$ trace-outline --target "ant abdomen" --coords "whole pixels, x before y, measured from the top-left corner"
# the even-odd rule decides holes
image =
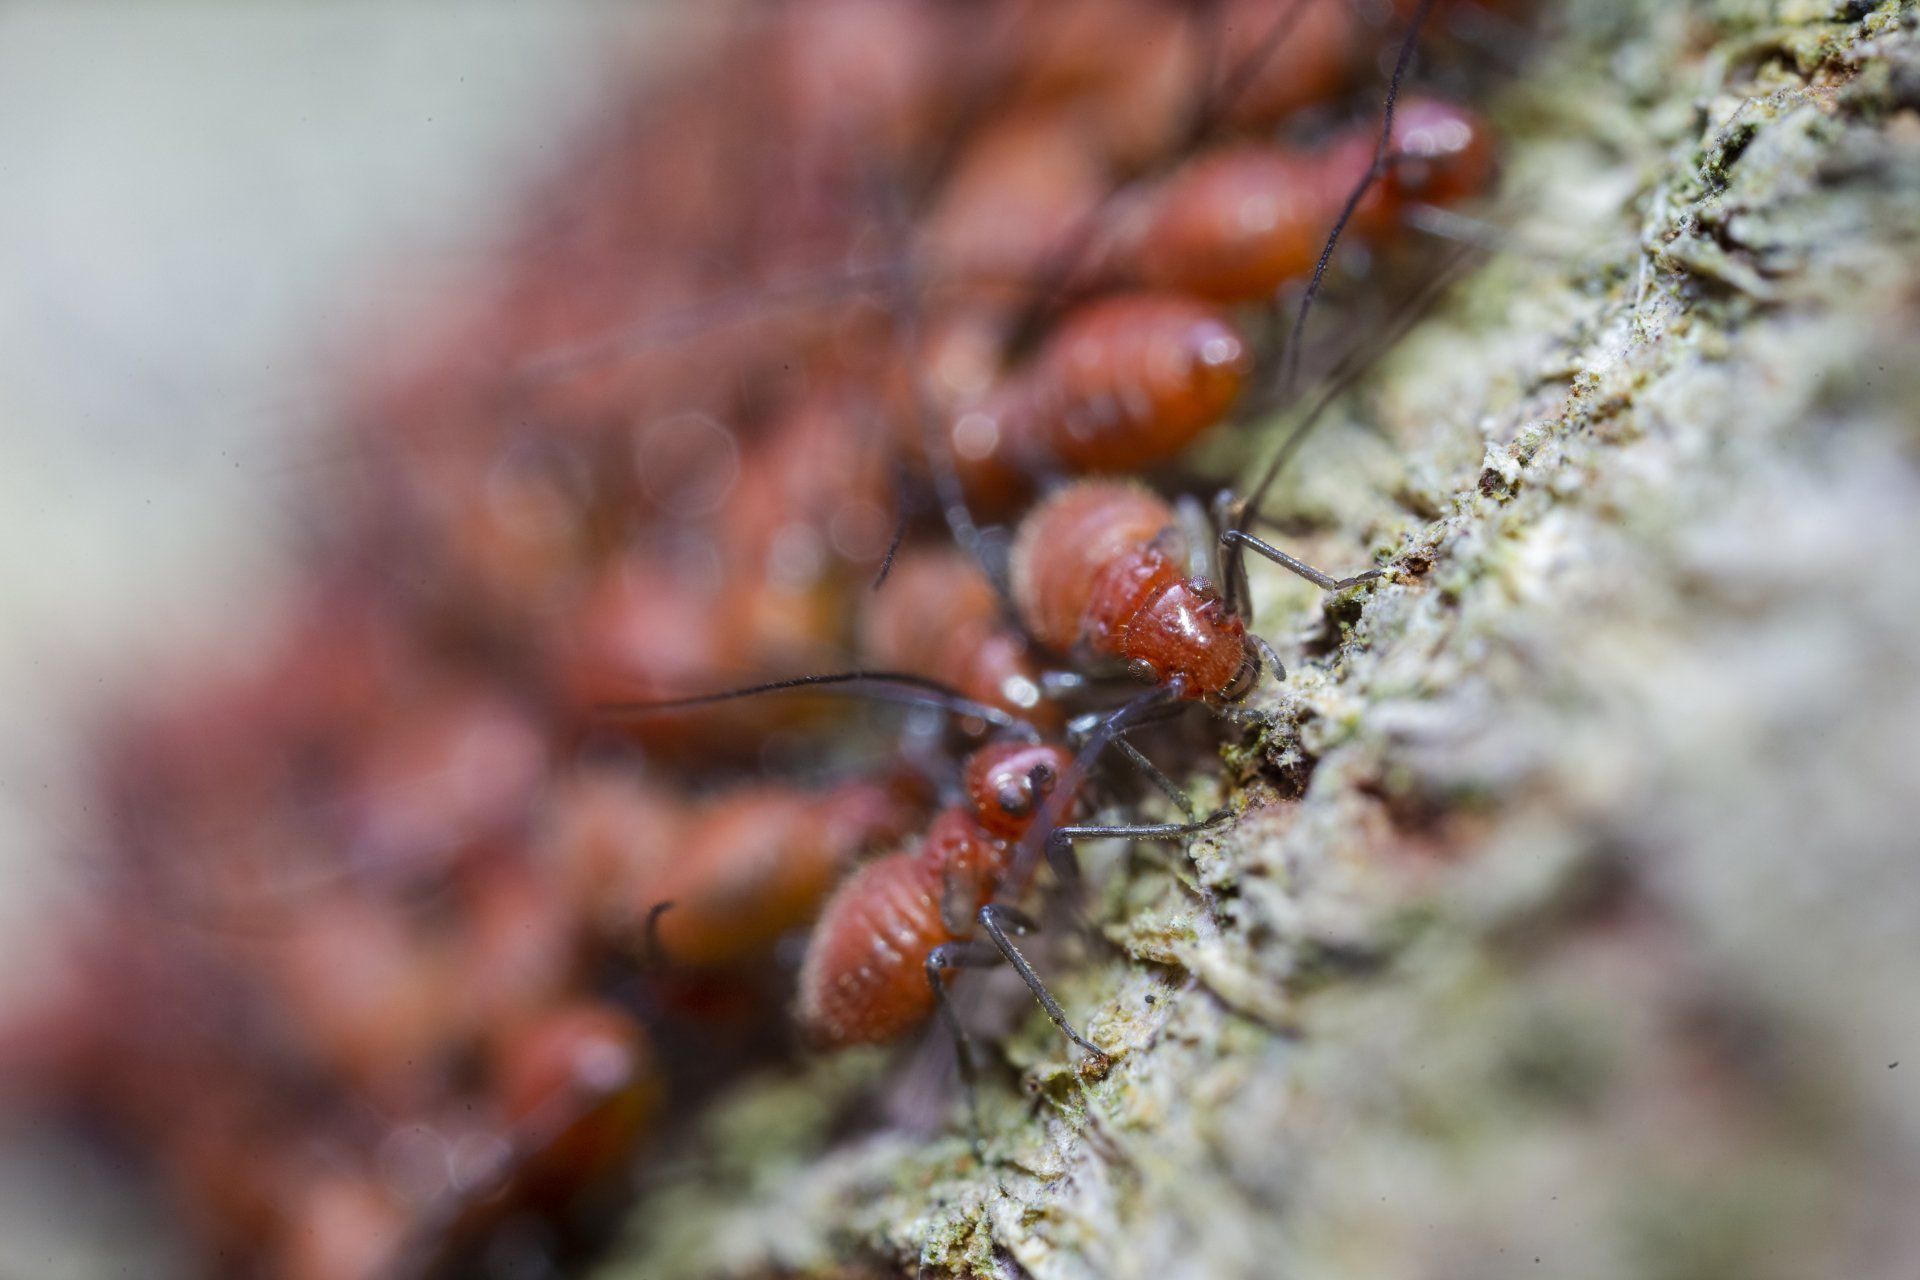
[[[941,918],[939,873],[908,853],[894,853],[863,866],[829,902],[816,928],[800,978],[799,1019],[808,1039],[821,1049],[889,1042],[925,1019],[934,999],[921,974],[925,954],[954,937]]]
[[[1177,454],[1201,431],[1223,418],[1238,397],[1251,362],[1247,346],[1232,324],[1212,309],[1182,296],[1128,293],[1091,302],[1064,318],[1033,369],[1026,394],[1046,451],[1066,469],[1078,473],[1133,471]]]
[[[1372,162],[1376,138],[1363,128],[1316,152],[1244,144],[1204,154],[1186,163],[1146,198],[1111,250],[1107,268],[1124,278],[1221,302],[1255,301],[1311,272],[1322,249],[1326,230]],[[1483,192],[1492,180],[1492,152],[1485,127],[1467,111],[1435,99],[1412,99],[1396,112],[1387,171],[1356,209],[1350,231],[1363,239],[1379,240],[1392,234],[1410,203],[1453,204]]]
[[[1062,490],[1034,510],[1022,524],[1012,552],[1013,598],[1031,632],[1050,648],[1128,664],[1136,673],[1161,683],[1179,679],[1183,694],[1192,698],[1220,695],[1233,686],[1247,663],[1246,628],[1204,579],[1188,577],[1175,514],[1165,502],[1137,484],[1088,480]]]
[[[874,668],[907,672],[943,681],[969,698],[1032,720],[1044,720],[1048,706],[1042,699],[1037,658],[1023,634],[1004,620],[993,588],[979,568],[961,552],[950,548],[903,551],[883,589],[869,600],[861,621],[862,654]]]
[[[936,997],[927,979],[927,957],[938,947],[970,937],[974,915],[998,893],[1011,861],[1014,842],[1027,831],[1056,782],[1066,775],[1072,759],[1064,749],[1047,744],[1005,743],[983,748],[969,759],[966,775],[968,803],[935,816],[918,848],[893,852],[863,865],[830,899],[815,928],[799,978],[798,1017],[808,1039],[821,1049],[890,1042],[912,1029],[932,1012]]]
[[[1064,317],[1031,364],[953,420],[952,450],[965,478],[997,481],[1007,471],[1030,476],[1054,471],[1074,474],[1136,472],[1177,455],[1202,432],[1223,418],[1238,398],[1250,364],[1248,346],[1229,321],[1206,304],[1176,294],[1130,293],[1102,298],[1079,307]],[[973,487],[997,489],[1005,485],[984,483]]]
[[[922,815],[877,782],[856,781],[818,794],[783,787],[758,787],[724,799],[701,814],[669,864],[645,881],[644,901],[673,903],[658,919],[658,942],[667,961],[678,966],[711,967],[753,963],[770,955],[782,934],[806,926],[838,878],[861,852],[900,838]]]

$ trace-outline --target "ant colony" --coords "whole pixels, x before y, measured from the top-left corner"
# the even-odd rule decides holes
[[[99,787],[109,816],[96,924],[74,948],[72,989],[33,1024],[33,1089],[137,1150],[212,1274],[328,1280],[513,1273],[528,1251],[564,1272],[604,1243],[650,1150],[729,1075],[793,1051],[900,1042],[925,1027],[959,1047],[952,1122],[990,1160],[975,1098],[989,1088],[961,971],[1009,965],[1091,1075],[1112,1062],[1048,986],[1039,919],[1078,920],[1081,842],[1180,840],[1233,820],[1200,812],[1177,784],[1287,671],[1252,625],[1248,551],[1336,592],[1380,575],[1316,570],[1256,533],[1274,476],[1327,404],[1406,328],[1412,305],[1331,360],[1302,343],[1316,295],[1418,296],[1443,263],[1409,228],[1491,191],[1491,130],[1424,72],[1472,57],[1435,0],[795,0],[724,8],[568,147],[477,288],[345,391],[336,436],[372,464],[351,482],[313,484],[320,527],[303,580],[257,664],[197,674],[107,727]],[[1196,489],[1190,448],[1203,438],[1239,455],[1244,496]],[[1291,417],[1281,452],[1257,457],[1255,424]],[[1128,799],[1151,792],[1179,813],[1146,821]]]

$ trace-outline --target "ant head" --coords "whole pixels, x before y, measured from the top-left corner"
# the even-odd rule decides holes
[[[980,823],[997,838],[1012,839],[1025,833],[1039,809],[1069,767],[1072,758],[1065,749],[1051,744],[999,743],[980,749],[968,761],[964,780],[972,811]]]
[[[1122,652],[1131,673],[1144,682],[1158,684],[1179,680],[1182,695],[1192,699],[1228,696],[1228,691],[1241,683],[1249,649],[1244,622],[1229,610],[1209,582],[1195,577],[1168,587],[1134,618],[1126,633]]]
[[[1483,120],[1462,108],[1436,99],[1414,97],[1404,99],[1395,111],[1392,142],[1393,161],[1389,180],[1395,196],[1401,201],[1424,201],[1441,206],[1456,203],[1485,192],[1492,180],[1494,161],[1490,133]]]
[[[1252,635],[1245,636],[1240,666],[1230,682],[1215,694],[1217,702],[1230,704],[1243,701],[1258,685],[1264,670],[1261,646]],[[1284,672],[1276,672],[1278,676],[1284,677]]]

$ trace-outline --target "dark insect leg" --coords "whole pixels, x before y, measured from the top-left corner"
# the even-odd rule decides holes
[[[1325,590],[1341,590],[1382,576],[1382,570],[1370,570],[1345,578],[1338,579],[1282,551],[1254,535],[1239,529],[1231,529],[1221,535],[1221,541],[1235,553],[1243,549],[1251,550],[1267,558]]]
[[[1132,840],[1148,840],[1179,837],[1209,830],[1226,823],[1232,816],[1229,810],[1221,810],[1203,819],[1180,823],[1138,824],[1081,824],[1059,827],[1048,835],[1048,850],[1066,849],[1076,841],[1109,838]]]
[[[1064,882],[1069,875],[1077,879],[1078,867],[1070,846],[1077,841],[1108,838],[1136,841],[1177,838],[1210,830],[1227,822],[1232,816],[1229,811],[1223,810],[1200,820],[1178,823],[1148,824],[1082,824],[1059,827],[1049,834],[1045,851],[1049,864]]]
[[[1165,685],[1144,693],[1108,714],[1088,731],[1071,766],[1015,849],[1003,884],[1017,888],[1024,886],[1043,855],[1044,833],[1060,824],[1075,793],[1108,745],[1122,734],[1170,707],[1179,707],[1184,694],[1185,679],[1177,674]]]
[[[1112,745],[1190,819],[1195,813],[1190,797],[1147,757],[1126,739],[1125,734],[1141,727],[1180,715],[1186,709],[1178,704],[1159,708],[1154,714],[1139,716],[1124,730],[1112,736]],[[1066,731],[1069,742],[1077,746],[1083,744],[1103,721],[1102,713],[1089,713],[1070,721]]]
[[[1191,820],[1195,815],[1195,810],[1189,796],[1180,788],[1155,764],[1124,737],[1120,736],[1113,741],[1116,749],[1158,789],[1169,798],[1180,811]]]
[[[1243,523],[1243,513],[1236,495],[1231,490],[1223,489],[1215,497],[1212,504],[1212,514],[1218,539],[1215,547],[1217,559],[1216,575],[1221,582],[1227,612],[1243,617],[1250,604],[1250,586],[1246,571],[1243,551],[1224,537],[1227,531],[1241,527]]]
[[[1060,1031],[1070,1040],[1098,1060],[1105,1061],[1110,1056],[1072,1027],[1062,1009],[1032,967],[1012,941],[1010,934],[1026,935],[1037,930],[1036,923],[1019,911],[1001,904],[989,903],[981,908],[977,919],[998,952],[1015,969]]]
[[[1066,736],[1070,745],[1082,747],[1098,733],[1111,729],[1117,734],[1128,733],[1147,726],[1176,718],[1185,712],[1185,706],[1176,701],[1170,702],[1163,699],[1160,705],[1146,709],[1088,712],[1075,717],[1066,727]],[[1124,723],[1114,724],[1116,714],[1126,714]]]
[[[960,1018],[947,989],[944,972],[949,969],[987,967],[1000,962],[1001,955],[990,946],[977,942],[953,942],[939,945],[928,952],[925,961],[925,971],[941,1018],[955,1042],[960,1074],[968,1108],[971,1141],[976,1157],[983,1159],[983,1132],[979,1118],[977,1077],[971,1038]]]

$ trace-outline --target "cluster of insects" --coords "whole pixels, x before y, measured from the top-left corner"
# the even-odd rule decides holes
[[[1227,713],[1281,666],[1248,626],[1244,551],[1262,554],[1330,589],[1352,584],[1291,559],[1250,530],[1260,496],[1192,512],[1142,484],[1216,425],[1289,396],[1301,331],[1289,308],[1315,292],[1335,243],[1392,250],[1417,214],[1483,195],[1494,168],[1486,127],[1465,107],[1399,89],[1415,48],[1453,40],[1467,4],[1267,0],[800,0],[732,9],[689,70],[651,75],[551,179],[489,281],[356,387],[336,432],[377,463],[320,485],[312,572],[254,669],[212,673],[108,730],[101,786],[110,820],[95,918],[74,947],[71,987],[17,1042],[38,1086],[142,1154],[201,1251],[224,1273],[322,1280],[519,1270],[529,1254],[564,1258],[674,1102],[765,1051],[788,995],[805,1039],[823,1048],[898,1040],[939,1013],[966,1039],[947,990],[956,968],[1010,963],[1088,1061],[1103,1061],[1014,941],[1036,926],[1019,908],[1042,861],[1071,881],[1077,840],[1178,838],[1217,820],[1150,823],[1092,822],[1090,781],[1109,753],[1175,791],[1127,735],[1195,703]],[[866,716],[841,692],[919,705],[948,725],[886,767],[836,768],[830,745]]]

